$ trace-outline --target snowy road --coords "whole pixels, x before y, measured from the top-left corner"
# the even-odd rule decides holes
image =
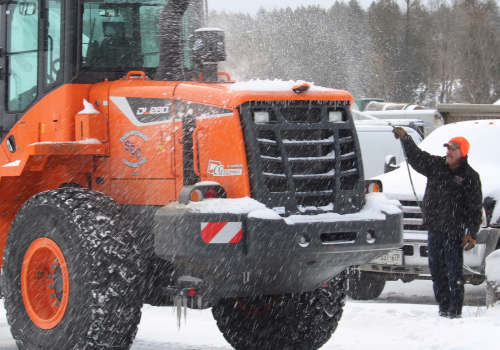
[[[408,284],[397,282],[388,282],[383,293],[375,302],[356,302],[348,299],[339,327],[331,339],[321,350],[346,349],[352,350],[381,349],[401,349],[412,350],[435,349],[444,350],[477,349],[485,350],[498,348],[498,331],[500,324],[500,309],[486,312],[484,306],[485,286],[466,286],[466,305],[464,309],[464,318],[457,320],[444,319],[437,316],[437,309],[432,292],[432,285],[430,281],[415,281]],[[200,311],[188,310],[187,325],[182,321],[181,329],[177,332],[176,319],[171,307],[165,308],[145,306],[138,334],[131,350],[228,350],[232,349],[225,340],[216,325],[209,310]],[[0,310],[0,350],[13,350],[17,349],[7,326],[3,306]]]

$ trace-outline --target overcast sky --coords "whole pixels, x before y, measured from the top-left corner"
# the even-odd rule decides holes
[[[325,8],[331,7],[335,2],[335,0],[208,0],[208,5],[210,10],[224,11],[229,12],[247,12],[253,14],[257,12],[259,8],[263,7],[267,9],[280,8],[284,8],[288,7],[295,8],[300,6],[319,5]],[[371,4],[373,0],[358,0],[362,7],[367,8]],[[350,0],[345,0],[343,1],[347,2]]]

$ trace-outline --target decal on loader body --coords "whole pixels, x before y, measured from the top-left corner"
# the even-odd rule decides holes
[[[140,126],[156,124],[162,124],[172,120],[172,99],[143,98],[123,97],[111,96],[110,99],[131,122],[136,126]]]
[[[124,144],[124,151],[128,153],[133,158],[139,162],[132,162],[124,158],[122,160],[124,164],[132,168],[137,168],[141,166],[146,163],[146,158],[142,156],[142,148],[131,142],[128,138],[132,136],[137,136],[146,142],[148,141],[148,137],[143,133],[137,130],[132,130],[127,132],[120,138],[120,142]]]
[[[205,243],[214,244],[231,244],[240,242],[242,238],[242,222],[201,222],[201,235],[202,239]]]
[[[242,174],[242,169],[225,169],[224,165],[219,161],[209,160],[209,163],[207,173],[213,176],[241,176]]]

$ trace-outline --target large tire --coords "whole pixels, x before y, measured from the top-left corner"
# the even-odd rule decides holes
[[[19,349],[62,349],[66,350],[87,349],[129,349],[136,334],[141,315],[142,300],[138,298],[143,284],[143,263],[133,235],[118,207],[109,197],[99,193],[77,188],[65,188],[40,193],[29,200],[21,209],[12,225],[7,241],[4,257],[2,289],[4,293],[6,311],[12,334]]]
[[[223,299],[212,309],[213,315],[221,332],[229,343],[237,350],[314,350],[319,348],[327,342],[335,330],[341,317],[345,303],[345,277],[344,273],[330,281],[328,285],[318,288],[311,292],[263,297]]]
[[[361,272],[356,272],[349,276],[348,281],[348,288],[346,294],[350,297],[355,300],[372,300],[380,296],[386,284],[386,280],[376,275],[371,273]]]

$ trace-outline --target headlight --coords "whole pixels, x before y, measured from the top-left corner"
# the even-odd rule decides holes
[[[254,120],[256,124],[269,123],[270,121],[270,115],[268,111],[255,111],[254,114]]]
[[[213,184],[200,182],[195,185],[191,186],[186,186],[181,189],[179,196],[179,203],[187,205],[191,202],[199,202],[211,198],[227,198],[227,194],[223,187],[217,184]]]
[[[340,111],[329,111],[329,122],[335,123],[338,122],[342,122],[342,112]]]
[[[380,188],[379,184],[375,183],[371,183],[368,187],[368,193],[376,192],[380,192]]]

